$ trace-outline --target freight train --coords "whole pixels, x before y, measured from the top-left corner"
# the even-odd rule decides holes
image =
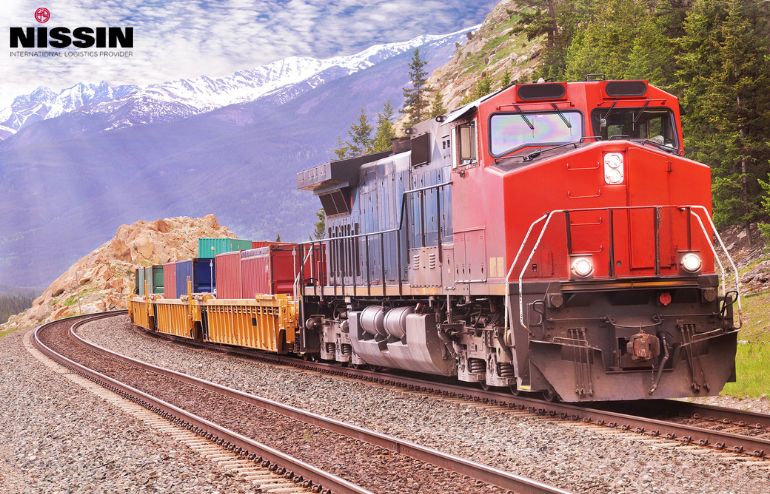
[[[715,395],[734,377],[737,331],[733,310],[740,307],[737,270],[715,228],[711,216],[711,178],[709,166],[685,158],[678,98],[640,80],[516,84],[414,127],[387,152],[324,163],[297,174],[297,187],[318,196],[326,218],[324,239],[298,244],[268,244],[175,269],[175,289],[161,295],[149,286],[130,300],[131,321],[147,329],[215,343],[247,347],[354,365],[452,377],[459,381],[571,401],[620,400]]]

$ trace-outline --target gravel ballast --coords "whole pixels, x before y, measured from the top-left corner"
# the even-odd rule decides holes
[[[164,492],[185,493],[214,492],[254,492],[254,484],[223,470],[185,446],[154,430],[139,420],[124,413],[84,388],[50,369],[30,354],[23,344],[23,332],[17,332],[0,338],[0,408],[3,432],[0,436],[0,493],[95,492]]]
[[[69,323],[65,322],[49,327],[39,335],[44,345],[85,366],[205,419],[216,423],[243,436],[255,439],[318,468],[343,478],[370,491],[398,494],[445,492],[473,494],[480,491],[492,494],[504,491],[467,478],[460,474],[444,470],[368,443],[362,443],[345,435],[312,426],[302,421],[272,412],[245,400],[180,378],[174,374],[164,373],[115,358],[72,337],[69,333]]]
[[[656,439],[533,416],[525,413],[438,397],[370,383],[268,364],[179,345],[134,332],[126,316],[93,322],[81,327],[80,334],[93,342],[126,355],[251,393],[409,440],[577,492],[770,492],[770,470],[767,462],[757,462],[695,447],[685,447]]]

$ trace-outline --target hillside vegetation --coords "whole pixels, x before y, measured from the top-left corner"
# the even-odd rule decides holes
[[[714,178],[714,215],[719,228],[741,224],[746,230],[752,222],[766,223],[770,217],[770,79],[770,2],[758,0],[650,0],[643,2],[636,0],[521,0],[500,2],[475,35],[476,39],[460,49],[448,64],[434,72],[429,81],[442,95],[449,107],[479,93],[500,87],[499,74],[511,73],[513,81],[532,82],[541,77],[547,80],[579,81],[590,75],[613,79],[644,79],[678,96],[684,109],[683,122],[687,157],[711,165]],[[522,53],[522,57],[500,56],[509,53]],[[770,234],[770,226],[762,227]]]

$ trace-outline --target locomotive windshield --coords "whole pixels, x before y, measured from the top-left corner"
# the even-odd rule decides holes
[[[592,112],[592,123],[595,135],[600,136],[604,139],[638,139],[649,140],[659,145],[668,147],[674,150],[678,148],[676,128],[674,124],[674,116],[670,109],[662,108],[612,108],[597,109]]]
[[[579,141],[583,135],[581,114],[577,112],[547,112],[545,113],[509,113],[492,115],[490,125],[491,151],[494,156],[500,156],[525,146],[563,144]]]

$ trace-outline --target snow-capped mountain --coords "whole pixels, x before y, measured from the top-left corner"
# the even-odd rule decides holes
[[[45,285],[85,253],[112,237],[118,225],[146,218],[213,213],[244,238],[271,239],[279,233],[288,240],[305,240],[315,221],[318,204],[313,194],[293,190],[296,172],[331,158],[338,139],[363,110],[373,119],[386,102],[400,108],[413,49],[419,46],[428,73],[453,58],[456,44],[466,41],[465,31],[444,36],[424,36],[407,42],[375,46],[354,55],[321,60],[290,58],[221,78],[206,77],[141,87],[104,84],[79,84],[60,92],[42,88],[17,99],[0,121],[9,136],[0,142],[0,282],[22,286]]]
[[[41,87],[29,94],[16,97],[10,106],[0,111],[0,140],[5,139],[30,124],[75,112],[108,114],[110,124],[103,130],[111,130],[162,121],[172,121],[235,104],[255,101],[267,95],[277,96],[284,103],[307,90],[368,68],[417,47],[442,45],[456,40],[459,35],[477,28],[473,27],[453,33],[442,35],[424,35],[402,42],[375,45],[353,55],[319,59],[307,57],[288,57],[253,69],[239,71],[229,76],[216,78],[205,76],[189,79],[182,79],[144,86],[126,85],[113,86],[104,81],[97,83],[80,83],[57,92],[47,87]]]

